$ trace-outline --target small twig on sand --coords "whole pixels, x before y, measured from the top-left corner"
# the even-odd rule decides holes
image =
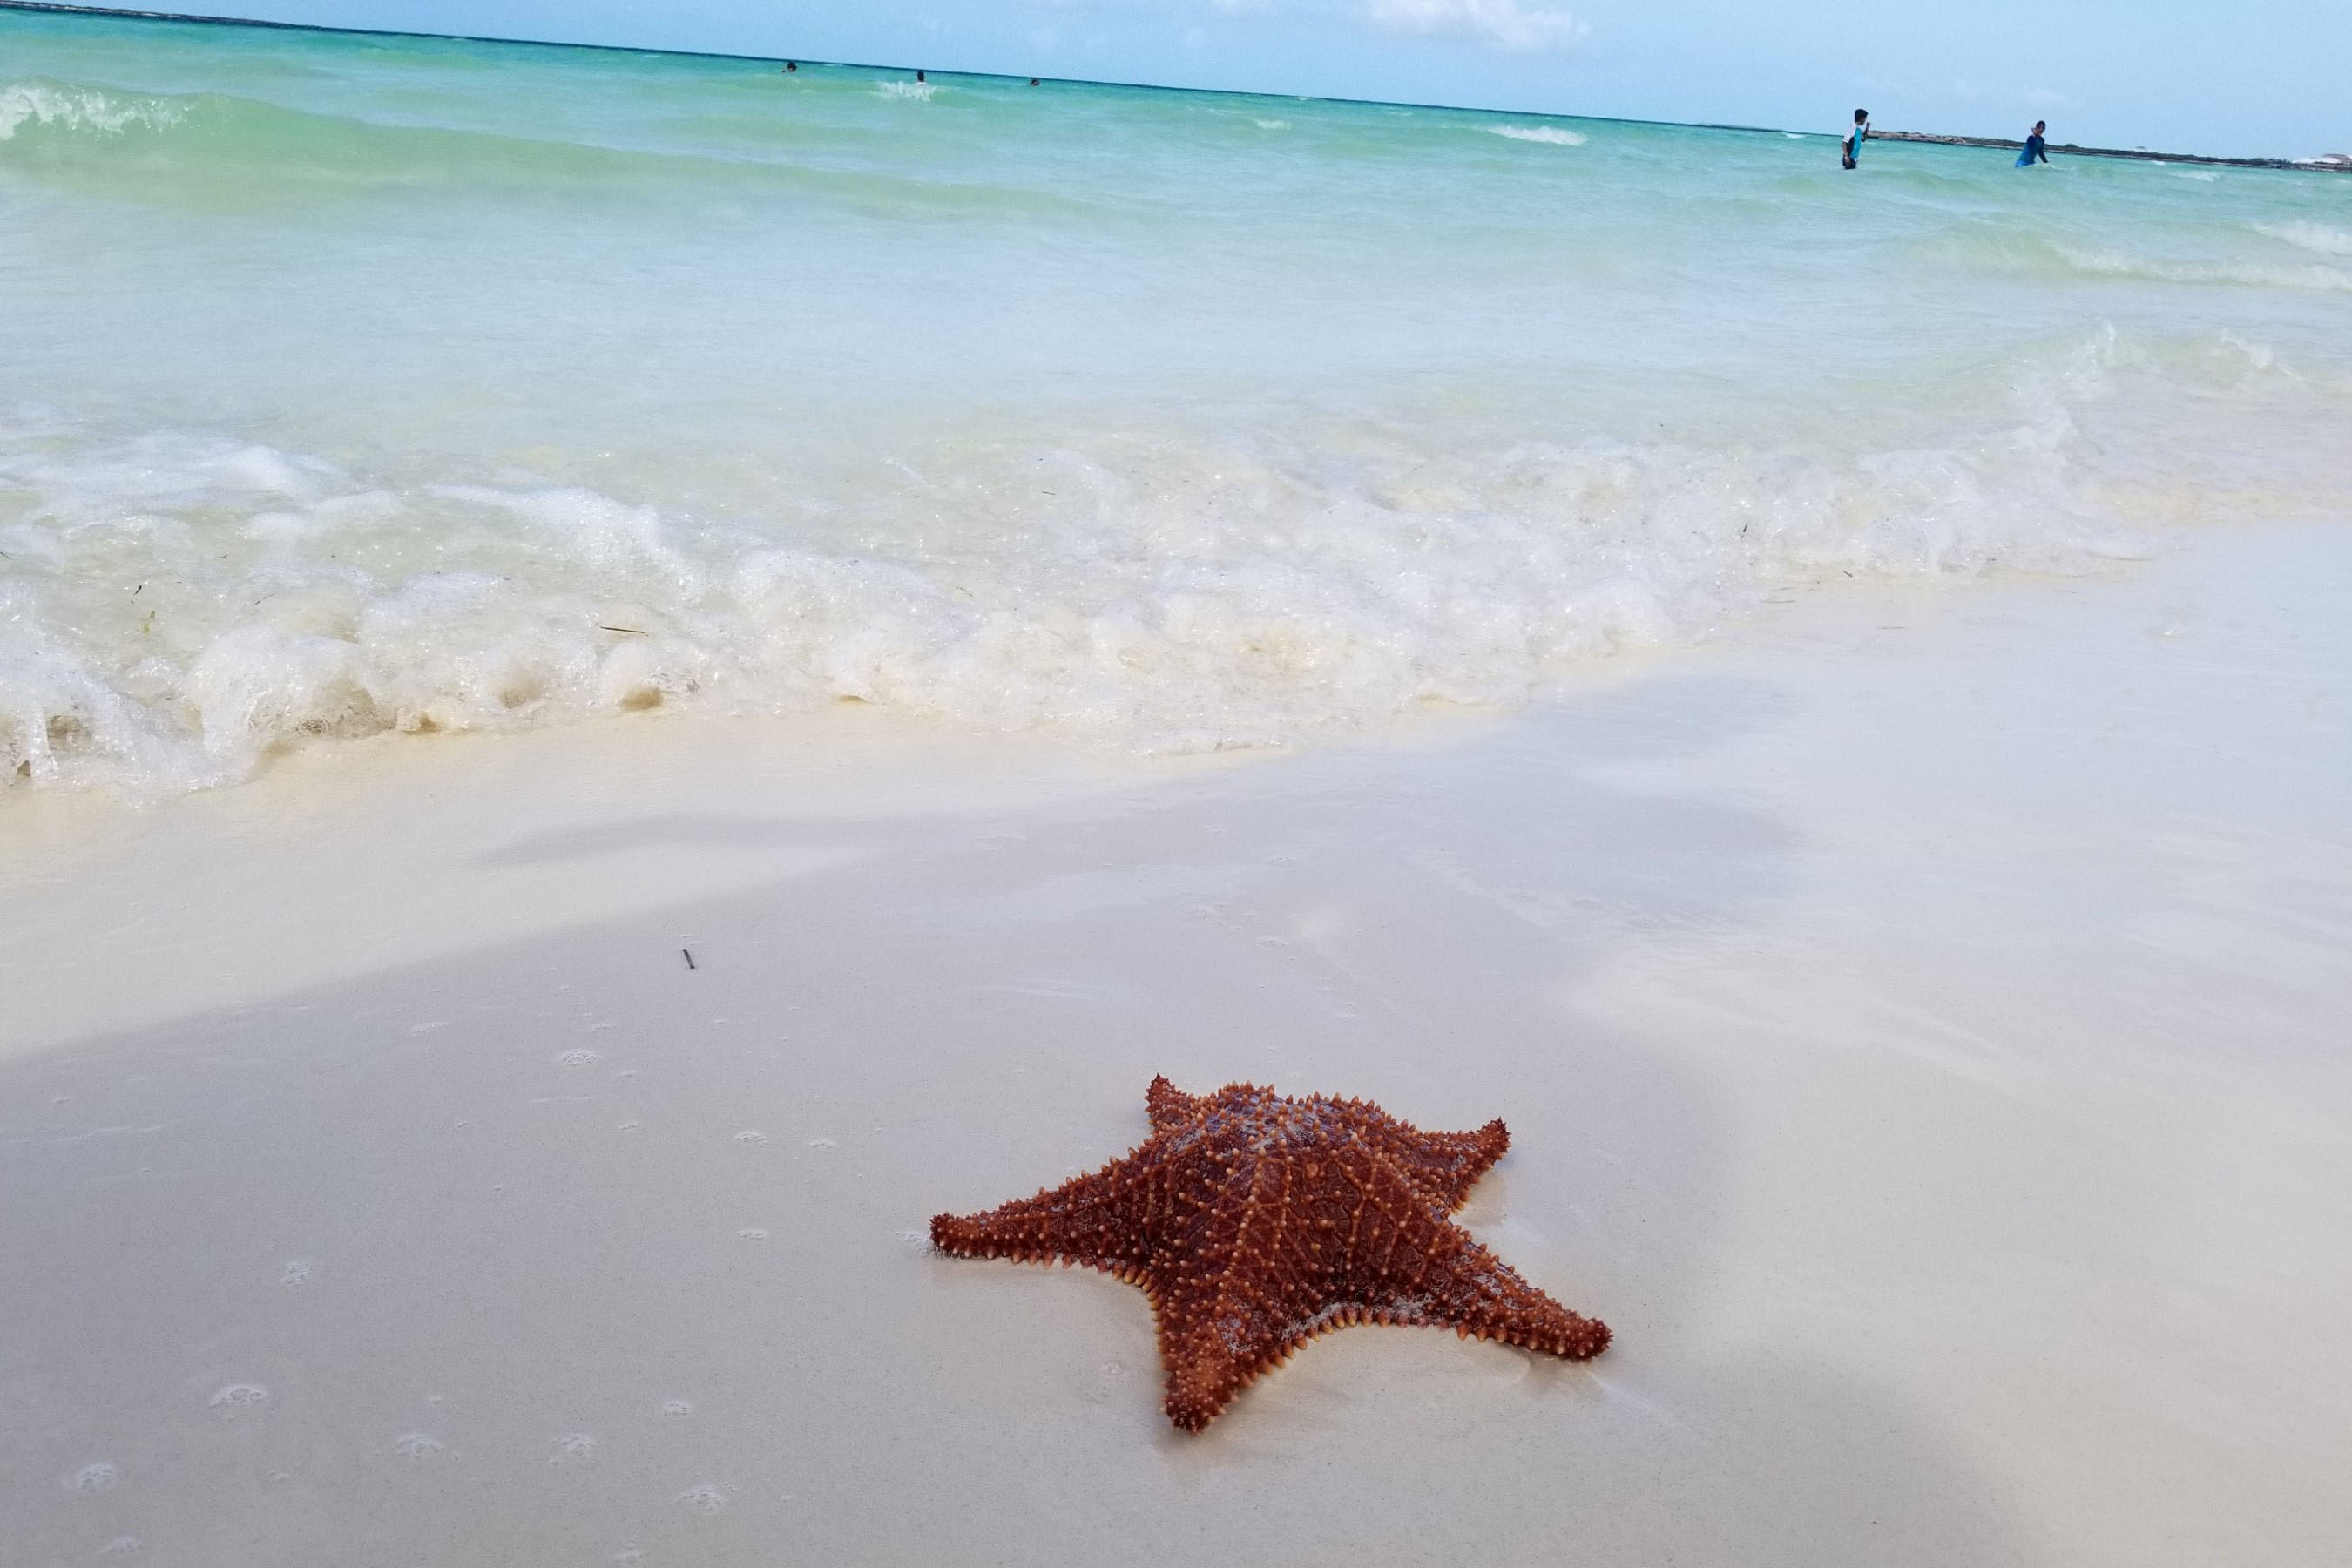
[[[598,628],[613,632],[630,635],[646,636],[649,634],[638,628],[599,624]]]
[[[681,952],[689,970],[695,970],[697,966],[689,950],[682,946]]]

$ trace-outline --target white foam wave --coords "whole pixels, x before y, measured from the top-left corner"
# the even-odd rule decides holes
[[[2336,257],[2352,257],[2352,231],[2306,221],[2296,221],[2284,224],[2254,223],[2248,226],[2255,232],[2312,252]]]
[[[1049,730],[1118,747],[1184,750],[1273,743],[1387,720],[1421,703],[1524,703],[1570,663],[1626,646],[1696,639],[1776,584],[1841,574],[1969,575],[2002,565],[2074,571],[2122,546],[2067,488],[2061,413],[1952,448],[1825,458],[1589,444],[1329,456],[1327,448],[1159,442],[1088,451],[1002,451],[895,503],[901,517],[936,518],[944,482],[949,532],[877,527],[874,549],[820,548],[784,525],[681,515],[571,487],[450,485],[383,491],[317,460],[236,441],[173,433],[110,444],[52,421],[1,422],[0,647],[0,780],[173,791],[241,779],[277,746],[391,731],[502,731],[667,704],[773,713],[852,698],[986,730]]]
[[[116,134],[135,124],[159,130],[178,123],[184,113],[182,106],[164,100],[115,96],[94,89],[59,86],[35,80],[21,80],[0,86],[0,142],[11,140],[26,122]]]
[[[885,81],[877,84],[877,90],[882,96],[892,99],[927,100],[933,97],[937,90],[937,84],[926,82]]]
[[[2222,284],[2326,291],[2352,291],[2352,272],[2318,264],[2295,267],[2251,262],[2195,262],[2175,261],[2123,252],[2088,250],[2061,246],[2057,252],[2071,266],[2083,272],[2189,284]]]
[[[1269,131],[1284,131],[1290,128],[1290,121],[1281,119],[1256,119],[1254,123],[1260,129]]]
[[[1590,140],[1581,133],[1558,127],[1528,127],[1503,125],[1482,127],[1490,133],[1509,139],[1539,143],[1568,146],[1582,146]]]

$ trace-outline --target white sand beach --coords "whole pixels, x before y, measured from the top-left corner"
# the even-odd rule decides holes
[[[1285,755],[1150,764],[911,731],[870,709],[773,724],[647,715],[497,740],[394,737],[281,759],[250,784],[139,809],[90,795],[0,798],[0,1507],[8,1563],[70,1563],[111,1552],[153,1564],[962,1563],[2322,1564],[2352,1541],[2352,1352],[2341,1320],[2352,1292],[2352,531],[2313,524],[2201,532],[2099,578],[1854,590],[1769,611],[1707,648],[1620,663],[1572,697],[1507,720],[1439,719],[1383,740]],[[1587,1367],[1420,1331],[1351,1329],[1314,1343],[1194,1438],[1164,1420],[1145,1300],[1105,1276],[934,1257],[925,1222],[1021,1196],[1133,1146],[1155,1072],[1198,1090],[1235,1079],[1364,1098],[1430,1129],[1507,1120],[1514,1147],[1465,1211],[1479,1237],[1617,1341]]]

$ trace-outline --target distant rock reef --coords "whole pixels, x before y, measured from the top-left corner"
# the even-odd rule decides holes
[[[2162,153],[2143,149],[2113,149],[2050,142],[2046,149],[2051,154],[2125,159],[2156,163],[2341,173],[2352,173],[2352,153],[2335,153],[2305,159],[2235,157]],[[1910,132],[1888,132],[1873,129],[1870,139],[1971,147],[2016,152],[2024,145],[2021,140],[1974,137]]]

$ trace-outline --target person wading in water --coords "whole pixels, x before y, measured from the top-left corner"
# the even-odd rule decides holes
[[[1857,109],[1853,115],[1853,126],[1843,142],[1842,167],[1847,170],[1857,168],[1860,151],[1868,134],[1868,114],[1866,110]]]

